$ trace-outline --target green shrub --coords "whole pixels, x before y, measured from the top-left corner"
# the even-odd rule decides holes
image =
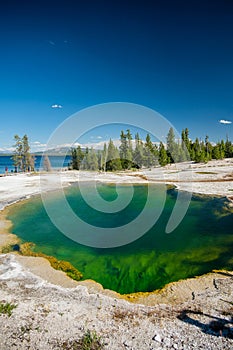
[[[61,349],[66,350],[103,350],[103,344],[101,340],[101,337],[97,335],[98,334],[94,331],[87,330],[84,334],[81,339],[75,340],[68,340],[62,343],[61,348]]]
[[[95,331],[93,332],[92,332],[89,330],[87,330],[87,331],[83,336],[80,341],[80,345],[83,347],[79,350],[99,350],[103,349],[103,345],[102,345],[100,337],[97,335]]]
[[[12,310],[17,307],[17,305],[6,302],[0,302],[0,314],[7,314],[9,318],[12,314]]]

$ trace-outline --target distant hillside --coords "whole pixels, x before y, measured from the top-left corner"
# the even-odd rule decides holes
[[[52,156],[58,156],[71,155],[71,148],[67,147],[58,147],[56,148],[47,150],[43,152],[44,151],[35,152],[31,152],[36,155],[41,155],[46,154]]]
[[[63,156],[67,155],[71,156],[71,147],[57,147],[53,149],[49,149],[45,151],[31,152],[32,153],[36,155],[41,155],[46,154],[52,156]],[[82,151],[85,151],[86,148],[85,147],[81,147]]]
[[[47,151],[39,151],[35,152],[31,151],[30,150],[31,154],[34,154],[38,156],[43,156],[41,155],[46,154],[52,156],[61,156],[70,155],[71,157],[71,148],[69,147],[56,147],[56,148],[45,150]],[[13,152],[5,151],[1,151],[0,154],[0,156],[12,156],[13,154]],[[82,151],[85,151],[86,148],[85,147],[81,147]]]

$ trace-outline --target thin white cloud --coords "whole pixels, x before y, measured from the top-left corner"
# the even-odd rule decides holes
[[[31,147],[38,148],[44,148],[48,145],[47,144],[43,144],[42,143],[38,144],[35,144]]]
[[[219,119],[219,123],[224,124],[232,124],[232,122],[228,120],[222,120],[224,119],[220,120]]]
[[[42,143],[39,141],[32,141],[31,143],[30,141],[31,151],[32,152],[41,152],[45,150],[47,146],[47,144],[46,143]]]
[[[15,151],[15,148],[13,147],[1,147],[0,150],[0,152],[5,153],[11,153]]]
[[[58,108],[59,109],[63,107],[62,105],[58,104],[53,104],[51,107],[55,109]]]
[[[54,47],[55,43],[56,42],[49,40],[49,42],[48,40],[49,44],[53,45]]]
[[[102,136],[97,136],[97,139],[102,139]]]

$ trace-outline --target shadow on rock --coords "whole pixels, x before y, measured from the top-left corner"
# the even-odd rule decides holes
[[[222,318],[217,317],[206,314],[199,311],[184,310],[176,317],[180,320],[184,322],[195,326],[201,329],[203,333],[208,334],[215,336],[219,336],[227,338],[233,339],[233,317],[229,320]],[[207,322],[205,323],[198,320],[198,316],[203,319],[204,318]],[[190,316],[193,315],[193,317]]]

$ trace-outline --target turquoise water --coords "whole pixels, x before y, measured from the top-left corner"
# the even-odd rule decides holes
[[[142,291],[151,291],[162,287],[169,282],[205,273],[220,268],[233,269],[233,214],[227,209],[223,199],[203,198],[193,198],[188,211],[181,224],[170,234],[165,234],[165,228],[175,203],[177,192],[171,189],[167,191],[166,203],[163,212],[156,224],[143,236],[132,243],[120,247],[107,249],[93,248],[81,245],[69,239],[56,229],[48,217],[39,196],[10,209],[9,216],[13,223],[13,232],[19,236],[23,241],[30,241],[36,244],[35,250],[69,261],[83,273],[85,279],[91,278],[101,283],[105,287],[123,293],[128,293]],[[134,196],[131,202],[125,209],[118,213],[110,214],[102,213],[91,208],[85,203],[80,193],[79,189],[76,185],[65,190],[67,199],[75,212],[84,220],[93,225],[107,227],[119,227],[134,219],[141,211],[145,204],[147,196],[147,185],[134,186]],[[110,202],[116,198],[116,191],[113,185],[100,185],[99,192],[102,197]],[[51,192],[50,205],[59,207],[59,195]],[[157,192],[161,191],[159,185],[154,185]],[[87,182],[85,189],[88,193],[89,187]],[[159,201],[155,196],[154,205]]]

